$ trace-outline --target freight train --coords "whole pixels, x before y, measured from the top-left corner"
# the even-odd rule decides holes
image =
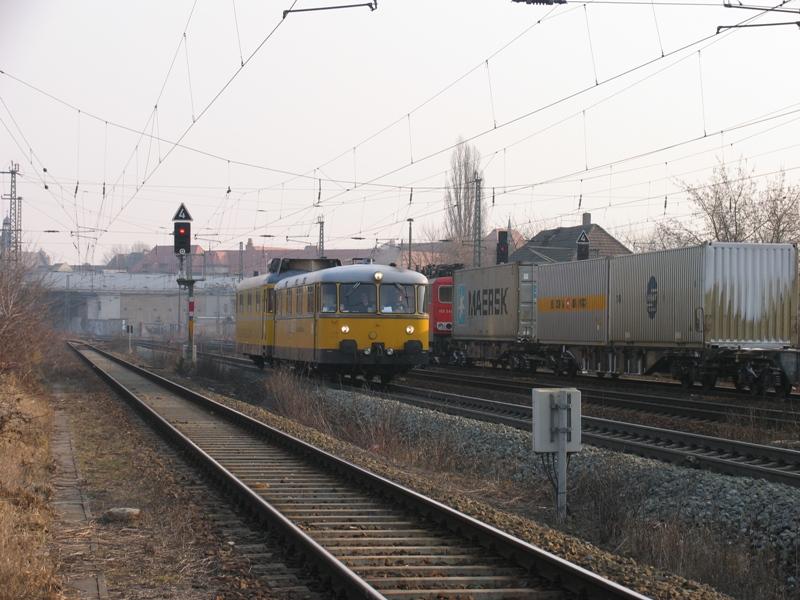
[[[614,377],[624,374],[667,374],[689,387],[697,383],[712,389],[719,378],[729,379],[738,388],[760,394],[769,389],[785,395],[800,378],[797,319],[798,301],[797,248],[791,244],[712,243],[686,248],[568,262],[536,265],[514,263],[455,271],[452,282],[441,281],[442,287],[452,284],[452,339],[436,341],[441,356],[467,364],[477,361],[532,371],[544,366],[559,374],[572,375],[579,371]]]
[[[392,266],[369,264],[341,266],[338,260],[320,259],[274,259],[270,264],[268,274],[245,279],[236,288],[236,350],[259,364],[287,364],[306,370],[338,374],[362,375],[369,379],[378,377],[386,383],[395,375],[428,361],[428,317],[424,309],[427,280],[422,274]]]

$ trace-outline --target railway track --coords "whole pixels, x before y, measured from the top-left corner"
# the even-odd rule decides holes
[[[660,414],[712,421],[727,421],[733,418],[756,421],[761,424],[782,427],[800,424],[800,412],[761,407],[747,406],[672,396],[655,395],[642,392],[623,391],[615,389],[590,387],[580,382],[576,385],[581,389],[583,401],[605,406],[651,412]],[[464,373],[435,370],[416,370],[407,375],[410,381],[433,382],[498,391],[524,397],[529,401],[531,387],[548,387],[544,382],[523,381]]]
[[[233,494],[238,501],[313,563],[324,581],[340,595],[356,598],[449,598],[642,599],[640,595],[415,492],[384,479],[155,374],[85,344],[73,344],[73,349],[104,379]]]
[[[685,389],[679,381],[650,378],[646,376],[624,375],[617,377],[600,377],[595,374],[578,372],[572,379],[547,371],[526,372],[488,366],[474,366],[469,369],[473,374],[477,373],[487,377],[505,379],[516,377],[526,378],[530,381],[537,380],[539,384],[545,384],[557,387],[573,386],[588,387],[599,390],[609,389],[631,388],[631,392],[635,391],[668,395],[693,395],[768,403],[773,402],[779,405],[787,401],[792,405],[800,401],[800,394],[793,392],[780,400],[773,391],[755,395],[749,390],[737,390],[733,386],[722,384],[708,390],[697,384]],[[443,364],[434,368],[455,372],[464,371],[464,367],[448,366]]]
[[[800,487],[800,452],[776,447],[754,444],[592,417],[583,416],[582,421],[582,441],[592,445],[635,454],[681,465],[702,468],[726,474],[747,476]],[[503,424],[526,430],[531,430],[532,409],[530,405],[517,404],[436,391],[424,388],[392,384],[389,388],[392,398],[418,406],[485,421]]]

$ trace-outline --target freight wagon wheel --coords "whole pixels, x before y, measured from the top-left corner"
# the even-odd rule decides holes
[[[694,383],[694,379],[692,373],[685,373],[681,375],[680,380],[681,386],[685,389],[690,389]]]
[[[763,377],[759,375],[759,377],[750,383],[749,389],[751,396],[756,397],[762,397],[765,395],[766,387],[764,384]]]
[[[714,373],[708,373],[703,376],[702,381],[702,385],[704,390],[709,391],[713,390],[715,388],[717,380],[717,375]]]
[[[774,376],[776,381],[774,388],[777,400],[785,400],[791,393],[792,389],[792,385],[785,373],[781,371]]]

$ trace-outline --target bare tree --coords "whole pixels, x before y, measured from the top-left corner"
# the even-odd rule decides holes
[[[800,240],[800,186],[786,184],[784,171],[760,189],[750,170],[741,161],[737,166],[735,173],[731,173],[723,163],[715,168],[710,180],[706,183],[696,184],[680,182],[691,204],[696,218],[692,220],[670,219],[657,225],[652,232],[632,244],[636,248],[656,249],[680,247],[712,241],[735,242],[795,242]]]
[[[468,261],[472,254],[472,244],[474,232],[477,203],[476,181],[483,178],[480,168],[480,152],[460,138],[451,156],[451,163],[446,186],[445,198],[446,218],[444,226],[445,235],[457,250],[458,262]],[[485,202],[480,201],[481,223],[480,240],[485,236]]]

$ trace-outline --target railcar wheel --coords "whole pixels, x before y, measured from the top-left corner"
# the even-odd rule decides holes
[[[685,374],[681,375],[680,380],[681,385],[684,389],[688,389],[692,388],[694,383],[694,379],[690,372]]]
[[[386,385],[390,383],[393,378],[393,374],[381,374],[380,376],[380,380],[381,384]]]

